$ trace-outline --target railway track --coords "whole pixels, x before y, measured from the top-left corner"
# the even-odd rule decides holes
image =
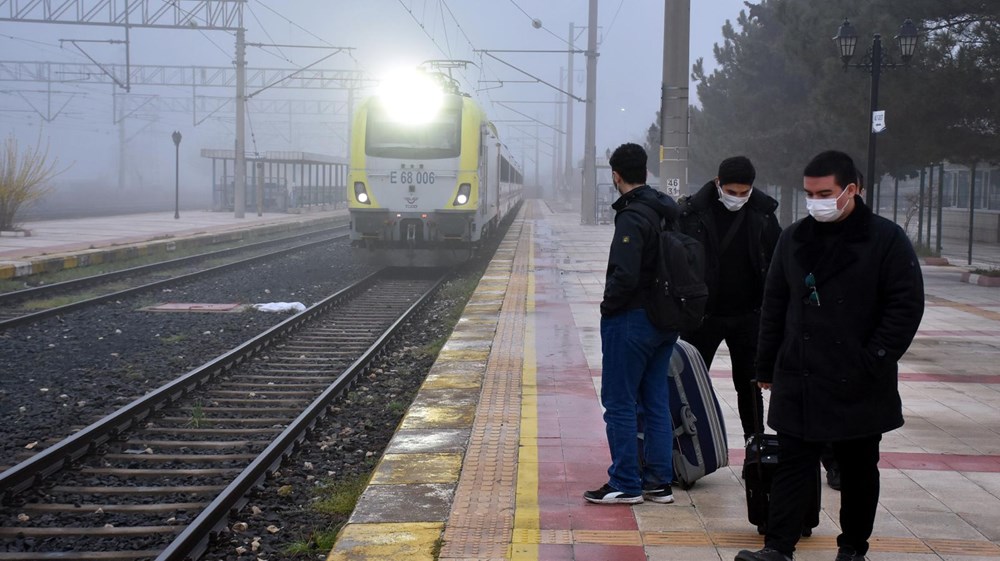
[[[212,535],[226,525],[230,514],[244,505],[247,494],[288,456],[339,395],[346,391],[406,321],[429,298],[442,279],[438,278],[404,278],[385,270],[359,281],[224,355],[192,371],[0,474],[0,496],[6,506],[0,512],[0,560],[83,559],[154,559],[161,561],[199,558]]]
[[[115,300],[148,290],[179,284],[224,271],[275,258],[300,250],[329,243],[347,235],[346,225],[334,228],[305,233],[213,252],[175,259],[87,277],[0,294],[0,331],[101,303]],[[192,272],[177,273],[182,269],[206,262],[229,259],[236,255],[259,251],[278,245],[290,244],[290,246]],[[31,305],[32,302],[44,302],[56,297],[72,299],[74,293],[93,292],[100,286],[112,287],[106,293],[95,296],[84,295],[67,304],[37,307]],[[116,285],[129,285],[124,289]]]

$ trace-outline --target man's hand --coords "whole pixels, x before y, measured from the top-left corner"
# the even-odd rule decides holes
[[[770,390],[772,385],[771,383],[763,382],[758,382],[758,387],[763,390]]]

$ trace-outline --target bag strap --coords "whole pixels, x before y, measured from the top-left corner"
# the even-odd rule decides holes
[[[657,212],[648,205],[639,201],[632,201],[624,210],[628,210],[633,209],[643,216],[647,220],[651,223],[657,233],[662,230],[662,218]]]
[[[744,219],[745,212],[738,212],[736,217],[729,227],[726,234],[720,244],[720,248],[719,252],[720,258],[724,253],[736,235]]]

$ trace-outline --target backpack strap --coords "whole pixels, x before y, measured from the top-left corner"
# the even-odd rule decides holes
[[[634,210],[643,216],[654,227],[654,233],[658,233],[663,229],[662,222],[662,217],[650,206],[640,201],[632,201],[624,210]]]

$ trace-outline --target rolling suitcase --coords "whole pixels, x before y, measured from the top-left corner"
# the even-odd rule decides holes
[[[767,530],[771,486],[778,463],[779,443],[776,435],[764,434],[762,428],[758,426],[746,445],[746,452],[743,471],[749,522],[755,525],[759,534],[765,534]],[[811,536],[813,528],[817,527],[819,523],[821,488],[821,480],[818,461],[815,470],[815,491],[809,499],[802,523],[802,536]]]
[[[688,489],[700,478],[728,465],[728,446],[722,412],[710,380],[707,369],[699,352],[694,346],[682,340],[678,340],[671,358],[668,374],[671,380],[670,407],[674,433],[673,459],[675,479],[682,489]]]

